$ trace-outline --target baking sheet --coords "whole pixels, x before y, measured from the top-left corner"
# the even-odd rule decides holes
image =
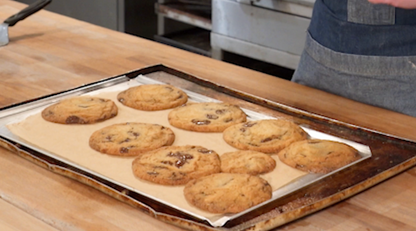
[[[103,127],[120,122],[140,122],[155,123],[169,127],[174,131],[176,139],[173,145],[200,145],[213,150],[220,154],[231,151],[237,150],[225,143],[222,138],[222,133],[198,133],[181,130],[171,126],[167,120],[168,110],[152,112],[141,111],[129,108],[119,103],[116,99],[118,92],[136,85],[157,83],[161,83],[141,75],[134,79],[125,78],[121,77],[119,83],[106,85],[102,84],[95,86],[91,86],[85,91],[81,91],[59,95],[41,103],[36,103],[21,110],[3,112],[0,122],[0,135],[16,142],[28,143],[33,148],[63,162],[99,176],[109,181],[141,194],[207,222],[214,227],[221,227],[228,221],[255,209],[261,205],[256,206],[244,212],[230,215],[224,214],[213,214],[202,211],[188,204],[183,195],[183,186],[162,186],[143,181],[134,177],[131,170],[131,163],[134,157],[117,157],[99,153],[89,148],[88,144],[89,136],[95,131]],[[51,123],[43,120],[40,115],[41,110],[51,104],[55,103],[63,98],[73,97],[75,95],[93,95],[112,99],[117,105],[120,113],[114,118],[97,124],[87,125],[64,125]],[[320,174],[307,174],[287,166],[280,162],[277,155],[273,155],[277,163],[275,171],[261,176],[272,185],[274,192],[271,201],[314,182],[335,172],[324,175]],[[356,148],[363,157],[352,165],[371,156],[371,151],[367,146],[302,127],[313,138],[334,140],[344,142]],[[217,100],[183,89],[189,96],[190,101],[204,102]],[[268,119],[272,117],[242,108],[251,120]]]

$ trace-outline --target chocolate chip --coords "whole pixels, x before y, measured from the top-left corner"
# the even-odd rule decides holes
[[[175,165],[178,169],[179,168],[183,166],[189,161],[186,161],[194,158],[194,157],[188,153],[176,152],[174,153],[170,152],[166,155],[172,157],[176,157],[178,160],[175,161]]]
[[[295,168],[304,168],[304,165],[301,165],[296,163],[295,166]]]
[[[128,153],[129,151],[129,149],[125,147],[121,147],[120,149],[120,153]]]
[[[65,122],[68,124],[78,124],[83,123],[83,120],[76,116],[71,116],[67,117],[67,118]]]
[[[219,109],[215,111],[216,114],[220,114],[220,115],[225,113],[227,110],[225,109]]]
[[[162,164],[172,165],[171,166],[173,165],[173,162],[169,161],[161,161]]]
[[[209,120],[210,119],[214,120],[219,118],[219,116],[211,114],[207,114],[206,116]]]
[[[284,134],[282,135],[273,135],[270,137],[266,138],[260,141],[263,143],[268,142],[269,142],[275,139],[276,139],[280,140]]]
[[[272,140],[274,140],[270,137],[266,138],[261,140],[262,143],[269,142]]]
[[[179,159],[175,162],[175,166],[179,168],[183,166],[187,162],[186,159]]]
[[[140,136],[140,133],[132,131],[130,131],[126,132],[130,135],[132,135],[137,138],[138,137]]]
[[[118,98],[119,102],[123,103],[125,99],[123,98],[119,98],[119,100]]]
[[[197,125],[207,125],[211,123],[211,121],[207,120],[201,120],[193,119],[192,122],[193,123]]]
[[[107,136],[106,136],[104,141],[108,142],[112,142],[112,137],[113,136],[109,135]]]

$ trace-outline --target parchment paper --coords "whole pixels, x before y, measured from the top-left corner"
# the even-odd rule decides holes
[[[222,217],[222,215],[205,212],[198,209],[187,203],[183,194],[183,186],[163,186],[141,180],[135,177],[132,172],[131,165],[134,157],[120,157],[103,154],[96,151],[90,148],[88,142],[91,134],[95,131],[102,128],[116,123],[131,122],[142,122],[159,124],[171,128],[175,134],[175,140],[173,145],[199,145],[215,151],[220,155],[224,153],[236,150],[225,142],[222,137],[222,133],[206,133],[192,132],[178,129],[170,125],[167,119],[167,116],[170,110],[157,111],[151,112],[136,110],[125,106],[117,101],[116,96],[120,91],[137,84],[137,82],[132,81],[93,93],[88,94],[113,100],[117,105],[119,110],[117,116],[109,120],[95,124],[87,125],[65,125],[53,123],[46,121],[41,117],[40,113],[43,108],[39,108],[35,114],[29,116],[21,121],[7,125],[8,129],[14,134],[34,145],[55,155],[63,158],[75,164],[123,185],[130,189],[147,195],[164,203],[198,217],[206,218],[212,222]],[[275,170],[260,176],[268,181],[274,190],[302,176],[307,174],[303,172],[292,168],[284,164],[278,159],[277,155],[272,155],[277,164]]]

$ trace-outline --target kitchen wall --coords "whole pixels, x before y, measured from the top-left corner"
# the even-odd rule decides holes
[[[150,39],[156,34],[157,28],[157,17],[154,10],[154,0],[68,0],[52,0],[51,4],[44,9],[54,12],[74,18],[108,28]],[[37,0],[16,0],[29,5]]]
[[[111,29],[124,32],[152,40],[154,40],[154,36],[158,34],[158,28],[157,15],[155,12],[155,6],[156,0],[52,0],[51,4],[44,9],[54,12],[84,21],[88,22]],[[228,62],[273,75],[281,78],[290,79],[293,73],[293,70],[271,64],[236,54],[224,51],[224,56],[222,60]],[[37,0],[15,0],[29,5]]]

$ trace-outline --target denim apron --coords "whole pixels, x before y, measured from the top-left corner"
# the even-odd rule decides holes
[[[364,103],[392,110],[416,117],[416,10],[405,10],[386,5],[374,5],[365,0],[316,0],[313,13],[300,63],[293,76],[292,81],[319,89]]]

